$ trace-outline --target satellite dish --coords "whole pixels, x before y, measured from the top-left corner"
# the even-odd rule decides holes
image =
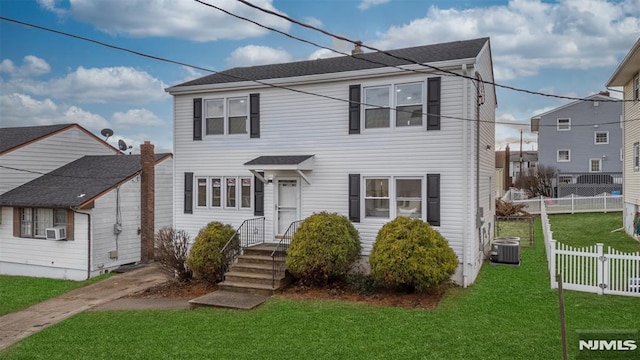
[[[106,128],[101,130],[101,135],[104,136],[105,136],[105,141],[114,134],[113,130],[108,128]]]
[[[119,141],[118,139],[118,147],[120,151],[125,151],[129,148],[128,147],[124,140],[120,139]]]

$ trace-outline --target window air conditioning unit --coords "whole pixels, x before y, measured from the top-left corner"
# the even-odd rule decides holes
[[[520,239],[516,237],[511,238],[498,238],[494,239],[491,250],[490,259],[492,263],[504,264],[519,265],[521,257],[520,252]]]
[[[65,240],[66,238],[66,227],[62,226],[58,226],[56,227],[50,228],[46,228],[45,231],[47,240]]]

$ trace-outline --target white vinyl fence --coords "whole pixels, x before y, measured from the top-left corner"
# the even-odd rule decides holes
[[[587,212],[611,212],[623,210],[623,199],[622,195],[612,195],[604,194],[591,197],[585,197],[573,195],[561,198],[543,198],[543,197],[524,200],[513,200],[513,204],[526,204],[527,206],[525,210],[531,214],[540,214],[542,203],[546,205],[546,210],[548,214],[574,213]]]
[[[562,274],[563,288],[567,289],[600,294],[613,294],[640,297],[640,252],[632,253],[623,253],[610,247],[605,250],[603,244],[599,243],[590,247],[576,248],[561,243],[554,240],[546,210],[546,205],[541,203],[541,218],[550,278],[551,288],[557,288],[556,274]]]

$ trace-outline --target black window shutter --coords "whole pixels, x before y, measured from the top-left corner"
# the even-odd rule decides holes
[[[202,98],[194,98],[193,101],[193,140],[202,140]]]
[[[440,226],[440,174],[427,174],[427,221],[430,225],[435,226]]]
[[[427,84],[427,130],[440,130],[440,126],[441,120],[440,116],[441,112],[441,77],[433,77],[428,79]]]
[[[184,214],[193,214],[193,172],[185,172],[184,175]]]
[[[349,88],[349,134],[360,134],[360,113],[361,105],[360,107],[361,95],[361,85],[350,85]]]
[[[354,222],[360,222],[360,174],[349,174],[349,219]]]
[[[254,176],[254,216],[264,216],[264,183]],[[264,172],[259,172],[260,175],[264,177]]]
[[[250,138],[260,138],[260,93],[250,94]]]

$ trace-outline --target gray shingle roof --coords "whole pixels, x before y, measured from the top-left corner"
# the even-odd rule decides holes
[[[332,73],[379,68],[387,66],[397,66],[411,64],[407,61],[398,59],[380,52],[374,52],[353,56],[345,56],[305,61],[247,67],[234,68],[199,78],[174,86],[173,88],[188,86],[216,84],[238,82],[248,80],[260,80]],[[480,38],[476,39],[436,44],[387,51],[396,56],[413,60],[419,63],[425,63],[470,58],[475,58],[489,38]],[[369,62],[361,59],[373,61]]]
[[[290,155],[288,156],[260,156],[243,164],[245,165],[297,165],[310,158],[314,155]]]
[[[57,125],[40,126],[18,127],[14,127],[0,128],[0,153],[4,152],[40,138],[69,127],[74,126],[74,124],[59,124]]]
[[[0,206],[45,207],[59,207],[63,208],[76,207],[94,198],[105,191],[115,186],[141,170],[140,155],[106,155],[102,156],[85,156],[79,159],[7,192],[0,196]],[[156,162],[169,154],[155,154]]]

